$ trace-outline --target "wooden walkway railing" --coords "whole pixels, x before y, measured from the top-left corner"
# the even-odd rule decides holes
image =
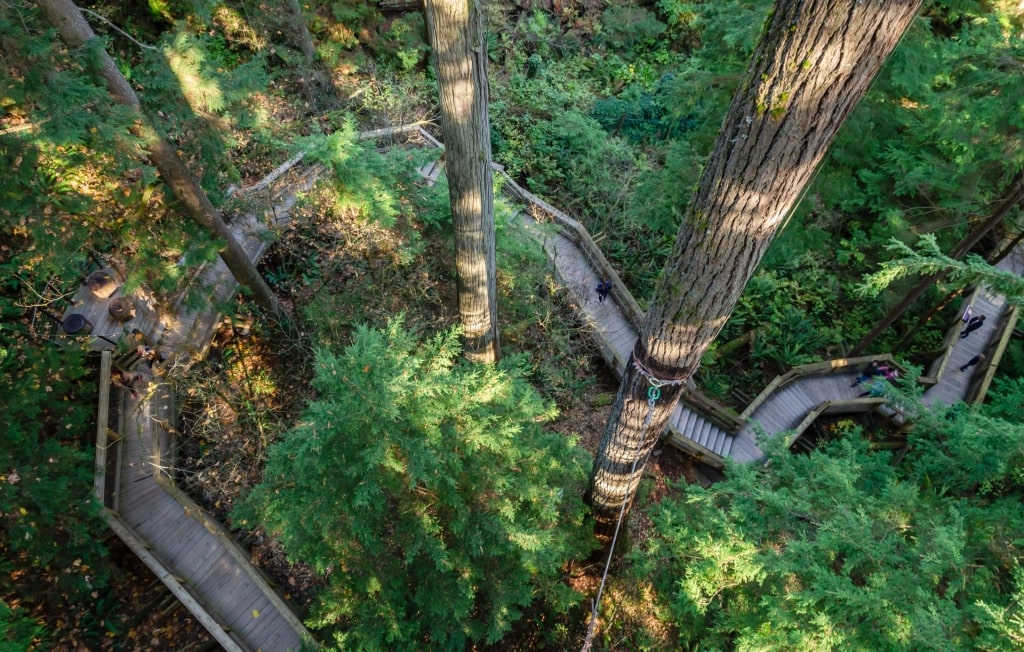
[[[904,417],[877,399],[861,399],[862,388],[850,386],[862,367],[874,358],[894,364],[889,354],[828,361],[798,367],[775,379],[740,415],[701,394],[692,382],[679,407],[669,420],[669,442],[712,466],[722,468],[727,457],[746,464],[763,460],[764,456],[758,445],[758,438],[806,428],[811,414],[875,411],[885,418],[902,421]],[[578,312],[610,366],[621,379],[645,315],[586,229],[578,222],[516,184],[499,165],[493,165],[505,195],[528,206],[517,214],[523,225],[541,241],[552,262],[556,276],[574,298]],[[989,344],[985,335],[960,341],[960,323],[951,326],[944,349],[921,382],[928,385],[924,401],[953,402],[977,397],[968,393],[971,375],[952,372]],[[1002,327],[987,361],[991,366],[980,367],[978,377],[989,380],[1016,320],[1017,310],[1006,312],[997,299],[980,290],[971,296],[977,313],[982,312]],[[428,146],[443,150],[443,145],[418,125],[408,125],[394,129],[377,130],[366,137],[403,138],[417,140]],[[609,302],[597,303],[594,289],[599,278],[612,280],[613,288]],[[431,165],[430,177],[435,178],[440,166]]]
[[[313,639],[269,579],[250,562],[247,554],[221,525],[175,486],[169,472],[176,416],[172,389],[159,379],[149,378],[146,389],[137,399],[124,389],[111,387],[112,351],[124,340],[134,341],[133,329],[147,342],[156,342],[173,364],[186,364],[205,355],[221,317],[220,309],[236,294],[239,286],[220,259],[201,268],[198,277],[213,297],[197,309],[186,309],[183,298],[175,306],[175,313],[157,318],[143,289],[126,298],[133,301],[139,314],[125,323],[109,319],[108,303],[119,297],[120,287],[100,298],[85,285],[65,318],[77,313],[90,323],[93,348],[102,348],[94,488],[108,525],[180,600],[225,650],[242,652],[298,650],[304,640]],[[251,259],[257,262],[269,245],[265,232],[284,223],[296,198],[291,193],[262,220],[251,214],[237,219],[230,226]]]
[[[138,399],[123,389],[111,387],[111,352],[102,351],[97,436],[95,490],[107,524],[179,599],[224,649],[233,652],[264,650],[298,650],[304,637],[309,637],[302,624],[225,530],[174,486],[167,473],[166,458],[170,450],[172,433],[167,429],[174,418],[173,393],[166,384],[153,379]]]
[[[167,384],[155,381],[141,400],[130,399],[121,389],[111,391],[111,352],[102,352],[96,462],[95,492],[110,526],[181,600],[226,650],[282,651],[296,648],[310,634],[223,528],[179,490],[164,471],[163,458],[172,448],[173,396]],[[749,463],[764,459],[757,438],[805,428],[814,415],[844,411],[887,410],[880,399],[861,399],[851,382],[868,359],[892,359],[888,356],[867,356],[801,366],[776,379],[740,415],[706,397],[691,383],[687,394],[669,420],[669,443],[720,469],[726,458]],[[521,224],[542,243],[559,281],[565,285],[609,366],[622,377],[645,315],[584,226],[518,185],[496,164],[504,194],[527,207],[516,214]],[[239,288],[220,260],[203,267],[199,276],[214,297],[203,307],[188,311],[180,300],[172,317],[159,319],[148,296],[133,296],[142,309],[132,321],[112,323],[107,317],[106,304],[116,293],[96,302],[86,287],[67,316],[78,313],[92,325],[94,342],[99,348],[114,349],[119,335],[135,329],[170,353],[196,360],[205,354],[221,316],[217,308],[231,299]],[[926,380],[932,385],[924,396],[946,401],[963,399],[967,392],[967,375],[949,373],[989,344],[984,337],[959,341],[958,326],[951,328],[945,351]],[[287,221],[294,197],[291,193],[264,220],[248,214],[231,225],[252,260],[258,260],[269,244],[263,233]],[[972,300],[1002,327],[987,369],[993,370],[1017,319],[1017,311],[1005,311],[981,291]],[[363,133],[359,139],[397,142],[410,139],[441,150],[443,145],[417,124]],[[303,158],[299,154],[240,195],[262,192]],[[598,278],[612,281],[611,298],[598,304],[595,289]],[[311,187],[319,168],[313,167],[298,182]],[[421,174],[433,178],[437,166]]]

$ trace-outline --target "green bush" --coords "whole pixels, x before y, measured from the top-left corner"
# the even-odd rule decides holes
[[[67,614],[61,622],[48,623],[46,629],[55,637],[67,636],[73,628],[78,639],[99,641],[105,633],[102,621],[89,626],[78,620],[89,615],[79,605],[92,605],[98,618],[110,617],[92,596],[105,588],[110,571],[102,534],[105,528],[92,495],[96,391],[95,380],[87,379],[83,353],[74,346],[64,350],[30,341],[18,327],[5,326],[0,332],[0,396],[4,397],[4,446],[0,448],[0,560],[0,603],[18,604],[28,610]],[[13,636],[24,625],[17,609],[13,614],[0,610],[0,617],[11,618]],[[0,299],[0,308],[10,308],[5,299]],[[5,636],[0,632],[0,649]]]
[[[654,13],[642,7],[622,5],[614,5],[607,8],[603,13],[601,19],[602,30],[601,35],[601,41],[613,50],[629,54],[638,46],[653,44],[667,29],[666,25],[660,21]]]
[[[633,558],[639,578],[652,579],[680,634],[680,648],[848,650],[1008,650],[1017,648],[1021,639],[1019,548],[1024,529],[1018,484],[1000,494],[978,495],[984,479],[1000,477],[1013,465],[1019,474],[1021,458],[992,470],[989,461],[1007,449],[1019,450],[1024,432],[1019,425],[963,415],[950,421],[942,411],[921,421],[903,465],[894,467],[890,453],[870,451],[867,442],[851,434],[808,455],[792,455],[781,445],[769,446],[770,466],[731,466],[728,480],[705,490],[688,486],[685,500],[665,501],[653,512],[654,535]]]
[[[378,42],[376,50],[381,61],[393,65],[398,72],[406,73],[414,69],[422,63],[430,49],[426,39],[426,26],[424,16],[419,12],[410,12],[392,21]]]
[[[353,343],[340,354],[318,351],[314,385],[320,397],[307,408],[303,421],[270,450],[264,482],[253,490],[234,516],[250,526],[260,523],[282,543],[291,560],[305,562],[328,578],[329,586],[318,598],[309,624],[329,631],[340,648],[375,650],[464,650],[474,643],[496,643],[535,600],[563,612],[579,597],[559,580],[566,562],[585,554],[590,537],[583,522],[584,506],[579,498],[585,478],[582,458],[571,440],[544,431],[541,424],[554,415],[513,368],[459,363],[459,337],[454,331],[420,342],[395,321],[383,330],[358,329]]]

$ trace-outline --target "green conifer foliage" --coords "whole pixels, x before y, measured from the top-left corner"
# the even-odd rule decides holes
[[[465,649],[472,641],[496,642],[537,597],[567,606],[575,595],[557,579],[567,561],[584,553],[590,539],[583,527],[583,504],[576,498],[586,473],[571,440],[544,431],[541,426],[553,413],[506,362],[496,366],[456,364],[460,348],[457,329],[420,343],[396,321],[381,330],[358,329],[354,342],[339,355],[323,349],[317,353],[315,386],[319,393],[299,425],[270,450],[264,482],[255,488],[235,514],[247,524],[261,523],[282,543],[292,560],[306,562],[330,581],[315,608],[309,624],[329,629],[343,649]]]
[[[688,486],[686,500],[664,503],[653,516],[657,534],[636,559],[644,576],[652,578],[684,640],[710,649],[909,650],[1018,649],[1021,634],[1020,547],[1024,537],[1024,512],[1020,511],[1023,427],[969,411],[953,412],[943,407],[934,413],[924,412],[910,436],[910,449],[897,466],[891,453],[872,451],[856,431],[808,455],[794,455],[780,448],[771,452],[767,468],[731,467],[730,479],[707,490]]]
[[[64,614],[62,620],[47,622],[49,632],[66,637],[72,628],[80,639],[103,635],[77,621],[85,612],[77,607],[97,604],[90,595],[104,587],[108,574],[101,534],[105,527],[98,517],[99,505],[92,499],[93,457],[91,443],[95,430],[95,383],[84,376],[80,351],[35,346],[21,330],[21,324],[9,324],[0,329],[0,394],[3,398],[3,444],[0,448],[0,560],[0,599],[30,610]],[[0,296],[0,311],[10,307],[9,298]],[[0,649],[4,644],[0,629]]]

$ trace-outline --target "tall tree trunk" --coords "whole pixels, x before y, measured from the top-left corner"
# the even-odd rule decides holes
[[[142,111],[138,97],[105,49],[97,47],[94,53],[94,65],[98,74],[103,78],[116,101],[131,108],[139,118],[135,130],[144,140],[151,160],[176,197],[185,207],[190,217],[224,243],[219,253],[236,280],[253,295],[254,300],[265,312],[276,319],[280,317],[280,307],[276,297],[259,274],[255,266],[226,225],[204,191],[190,174],[172,146],[157,131]],[[39,8],[69,46],[78,48],[87,46],[96,36],[76,5],[70,0],[38,0]]]
[[[662,274],[623,379],[594,464],[587,497],[597,520],[597,534],[610,534],[620,511],[630,505],[647,458],[702,356],[732,312],[741,293],[775,235],[798,200],[844,120],[867,91],[869,85],[914,18],[922,0],[778,0],[727,116],[693,197],[684,214],[675,244]]]
[[[949,254],[951,258],[960,259],[988,233],[1003,220],[1012,209],[1024,200],[1024,176],[1017,174],[1004,194],[1000,202],[990,216],[975,226],[953,249]],[[941,271],[924,277],[904,295],[900,302],[889,311],[853,348],[849,353],[850,356],[858,356],[863,352],[922,295],[940,279],[946,275]],[[901,339],[901,344],[907,340],[909,333]]]
[[[469,359],[479,362],[495,362],[499,354],[497,311],[493,189],[488,102],[487,61],[480,0],[425,0],[427,23],[437,71],[441,113],[441,124],[455,235],[457,288],[460,317],[464,331],[464,351]]]
[[[289,15],[289,20],[294,34],[293,37],[303,54],[307,65],[311,65],[314,61],[316,55],[315,46],[308,28],[307,23],[302,11],[299,0],[287,0],[287,8]]]

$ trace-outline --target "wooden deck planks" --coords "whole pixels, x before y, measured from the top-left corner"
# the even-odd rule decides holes
[[[144,516],[153,510],[156,504],[164,500],[163,490],[150,478],[143,480],[146,484],[128,488],[122,487],[122,494],[120,498],[120,512],[127,515],[137,513]]]
[[[764,455],[757,445],[756,440],[751,434],[738,434],[732,438],[731,446],[728,452],[730,458],[740,463],[754,463],[763,459]]]
[[[107,296],[96,296],[84,282],[72,298],[72,307],[65,312],[64,320],[73,315],[81,315],[93,325],[88,337],[92,350],[114,350],[118,341],[136,329],[151,337],[159,328],[156,301],[152,294],[142,289],[136,290],[130,297],[124,294],[120,274],[108,267],[105,271],[115,279],[116,290]],[[129,299],[135,307],[135,317],[125,322],[118,321],[111,316],[108,309],[112,301],[119,299]],[[62,338],[69,337],[61,330]]]
[[[156,544],[160,543],[156,537],[166,536],[170,527],[178,525],[183,512],[182,507],[162,494],[154,494],[151,500],[141,509],[136,509],[128,500],[122,511],[123,519],[137,531],[150,533],[150,541]]]
[[[164,521],[161,526],[152,524],[149,531],[159,539],[174,564],[190,573],[190,584],[203,595],[216,596],[214,611],[222,609],[227,625],[267,650],[282,650],[298,644],[298,631],[283,618],[265,592],[267,587],[239,565],[239,559],[224,550],[215,534],[187,514],[187,510],[163,490],[153,490],[152,465],[165,458],[166,432],[154,425],[154,416],[167,421],[174,408],[163,400],[151,411],[131,415],[137,442],[125,447],[125,472],[127,492],[139,491],[133,498],[126,495],[126,512],[146,511],[151,521]],[[836,396],[846,397],[859,391],[848,386],[854,375],[837,375],[802,380],[777,392],[759,408],[738,435],[733,436],[690,409],[681,409],[671,416],[669,425],[683,436],[689,437],[705,448],[743,462],[755,462],[763,458],[754,438],[755,423],[759,420],[771,434],[797,426],[809,409]],[[577,304],[582,321],[592,330],[610,364],[620,375],[636,341],[637,332],[613,298],[598,304],[595,289],[598,277],[577,245],[559,232],[545,232],[528,215],[521,219],[543,241],[551,257],[556,276]],[[206,342],[221,318],[215,309],[190,313],[163,331],[164,341],[182,345],[190,341]],[[268,246],[261,234],[268,230],[264,222],[250,215],[230,225],[251,258],[258,258]],[[219,259],[202,271],[202,276],[214,289],[215,302],[230,300],[238,288]],[[998,297],[979,296],[975,311],[994,320]],[[956,350],[949,364],[958,367],[973,354],[967,346]],[[939,396],[940,383],[931,389]]]
[[[200,567],[210,555],[220,555],[221,543],[198,522],[193,514],[178,505],[181,510],[174,520],[148,530],[153,533],[155,544],[167,551],[167,557],[174,562],[174,566],[184,574],[191,576],[191,571]],[[178,504],[170,495],[164,492],[164,498]]]

